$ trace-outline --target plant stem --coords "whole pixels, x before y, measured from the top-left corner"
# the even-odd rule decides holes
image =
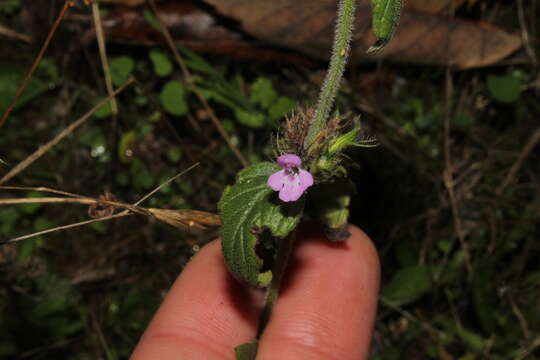
[[[350,50],[350,41],[351,41],[355,15],[355,6],[356,0],[341,0],[339,6],[332,55],[329,67],[320,95],[313,118],[303,145],[305,150],[308,150],[316,138],[322,131],[325,127],[328,116],[332,107],[343,76],[343,74]]]
[[[290,235],[281,241],[276,256],[272,271],[273,278],[267,290],[264,306],[261,315],[257,333],[257,339],[261,339],[260,338],[270,318],[274,306],[277,300],[282,281],[289,262],[289,259],[295,244],[296,236],[296,231],[293,231]]]
[[[108,94],[111,95],[114,91],[106,49],[105,36],[103,32],[103,28],[101,18],[98,1],[94,1],[92,4],[92,9],[94,22],[100,57],[101,60],[105,78],[105,83]],[[110,102],[111,110],[114,117],[118,114],[118,108],[117,103],[115,98],[113,97]]]

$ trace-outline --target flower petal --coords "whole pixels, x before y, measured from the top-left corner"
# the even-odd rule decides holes
[[[284,180],[284,185],[279,193],[279,197],[282,201],[287,202],[295,201],[299,199],[305,191],[301,189],[300,182],[300,177],[296,174],[287,176]]]
[[[300,158],[297,155],[293,154],[286,154],[279,156],[277,160],[278,164],[283,168],[300,167],[302,162]]]
[[[308,171],[301,169],[299,169],[299,174],[298,174],[300,182],[300,186],[302,193],[308,188],[313,185],[314,181],[313,176]]]
[[[266,184],[274,190],[277,191],[283,190],[282,189],[284,185],[284,180],[287,176],[284,169],[274,173],[270,176],[269,177]]]

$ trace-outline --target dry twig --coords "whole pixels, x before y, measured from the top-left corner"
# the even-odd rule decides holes
[[[497,190],[496,191],[496,195],[501,195],[507,186],[512,182],[520,168],[521,168],[526,159],[535,146],[540,142],[540,127],[536,129],[536,130],[525,145],[521,152],[516,161]]]
[[[104,205],[125,210],[120,213],[53,228],[38,232],[14,238],[4,241],[0,241],[0,244],[4,244],[16,242],[26,239],[45,234],[86,225],[95,222],[108,220],[125,216],[137,214],[155,218],[159,221],[180,229],[191,229],[204,230],[220,226],[220,220],[218,215],[202,211],[192,210],[172,210],[168,209],[144,208],[138,205],[142,202],[147,199],[165,186],[199,165],[199,163],[197,163],[163,183],[132,205],[115,201],[111,201],[101,198],[97,199],[80,195],[53,189],[41,187],[36,187],[0,186],[0,189],[7,190],[36,191],[50,192],[51,193],[65,195],[66,197],[19,198],[0,199],[0,206],[5,205],[13,205],[33,203],[72,203],[95,206],[96,205]]]
[[[47,143],[41,147],[18,164],[16,166],[0,179],[0,185],[11,179],[39,158],[57,144],[65,137],[73,132],[77,128],[90,118],[98,109],[109,101],[112,97],[117,95],[134,82],[134,78],[131,78],[123,85],[112,94],[100,102],[79,119],[67,127],[59,134]]]
[[[74,5],[74,1],[65,1],[64,5],[52,28],[47,37],[40,51],[26,76],[21,84],[17,90],[15,95],[7,109],[0,120],[0,128],[2,127],[9,116],[13,110],[15,106],[17,101],[22,94],[26,88],[28,84],[30,79],[35,71],[39,65],[57,29],[67,10]]]

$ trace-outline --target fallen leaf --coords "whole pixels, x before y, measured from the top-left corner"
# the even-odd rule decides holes
[[[142,5],[147,1],[145,0],[99,0],[100,3],[106,3],[119,4],[133,7]]]
[[[353,43],[353,51],[357,59],[368,60],[389,59],[393,61],[422,64],[451,65],[460,68],[482,67],[494,64],[508,56],[521,47],[521,38],[487,24],[471,22],[438,15],[429,14],[409,9],[404,9],[396,35],[385,50],[368,56],[364,52],[375,40],[370,28],[371,24],[371,9],[369,4],[364,2],[358,6]],[[307,0],[300,2],[292,0],[205,0],[221,14],[239,21],[243,30],[255,37],[277,46],[296,50],[322,60],[328,59],[334,30],[334,21],[336,14],[337,0]]]
[[[449,13],[450,10],[459,8],[466,0],[410,0],[406,0],[405,3],[405,7],[419,11],[432,14]]]
[[[315,62],[302,55],[283,49],[278,49],[260,44],[258,40],[247,38],[244,34],[222,26],[214,16],[200,6],[200,2],[187,0],[179,2],[171,1],[164,3],[158,3],[157,15],[170,32],[175,42],[180,45],[201,53],[222,54],[238,60],[247,60],[276,63],[294,63],[309,67],[316,67]],[[112,7],[103,20],[104,31],[109,41],[150,46],[164,43],[163,37],[145,18],[143,8]],[[94,41],[95,33],[92,31],[85,35],[86,41]],[[76,17],[77,21],[81,21],[82,17]],[[113,0],[122,3],[125,0]],[[89,16],[87,22],[92,21]]]

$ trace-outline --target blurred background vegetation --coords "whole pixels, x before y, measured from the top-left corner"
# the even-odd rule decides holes
[[[377,137],[380,147],[356,150],[349,155],[357,166],[351,172],[359,192],[354,198],[351,222],[363,228],[375,242],[381,255],[383,280],[372,358],[379,360],[410,359],[540,359],[540,151],[540,79],[538,69],[538,6],[535,1],[470,0],[448,2],[454,9],[437,10],[436,19],[460,18],[468,25],[488,22],[520,40],[520,48],[502,59],[473,67],[422,62],[422,58],[388,59],[383,56],[372,62],[354,56],[337,104],[342,112],[360,113],[365,137]],[[117,96],[118,114],[109,106],[103,106],[85,124],[4,185],[45,186],[96,198],[108,192],[121,202],[134,203],[157,186],[198,161],[200,165],[147,200],[145,207],[215,211],[221,192],[242,166],[230,147],[235,146],[251,162],[274,158],[268,140],[285,114],[315,99],[327,63],[298,49],[273,46],[240,29],[241,20],[225,16],[206,2],[157,2],[158,7],[169,6],[167,24],[191,75],[188,83],[158,28],[153,10],[142,1],[115,0],[101,4],[112,83],[116,89],[132,75],[137,81]],[[35,237],[0,247],[0,359],[126,359],[168,289],[189,258],[217,233],[182,232],[151,219],[132,216]],[[13,167],[108,95],[90,7],[79,1],[65,15],[38,68],[0,132],[0,177]],[[65,2],[58,0],[1,0],[0,5],[0,115],[5,112]],[[89,219],[89,209],[75,204],[23,204],[0,207],[0,240]],[[48,196],[36,191],[27,193],[1,190],[0,198]],[[215,113],[229,139],[228,145],[215,127],[211,112]],[[424,39],[419,38],[406,48],[422,47]],[[197,37],[178,40],[182,30]],[[209,17],[213,24],[210,30],[201,27]],[[199,95],[207,101],[211,110],[199,102]],[[141,23],[150,29],[142,36]],[[226,47],[219,36],[230,39]]]

